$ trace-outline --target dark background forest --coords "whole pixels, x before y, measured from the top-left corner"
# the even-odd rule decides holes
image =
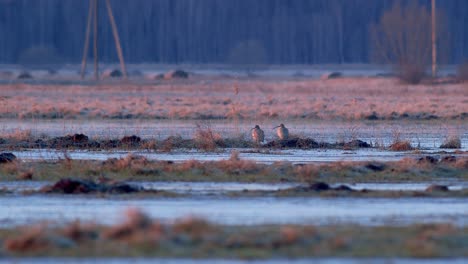
[[[236,52],[245,48],[251,49],[258,62],[277,64],[354,63],[373,63],[371,55],[373,47],[370,35],[370,27],[378,22],[384,12],[390,9],[396,1],[406,4],[413,1],[430,8],[430,0],[111,0],[126,60],[132,63],[148,62],[163,63],[234,63]],[[88,8],[88,1],[80,0],[0,0],[0,63],[16,63],[27,49],[35,47],[45,47],[53,52],[65,62],[76,63],[80,62],[83,46]],[[447,25],[444,30],[448,37],[449,63],[459,63],[468,59],[468,0],[438,0],[439,12],[445,14]],[[101,59],[107,62],[117,62],[111,29],[103,1],[100,2],[100,36],[99,41]]]

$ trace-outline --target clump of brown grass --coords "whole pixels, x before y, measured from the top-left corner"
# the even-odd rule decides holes
[[[37,252],[48,247],[51,243],[50,239],[48,239],[47,234],[46,227],[42,225],[37,225],[23,230],[22,234],[16,238],[10,238],[5,241],[4,244],[5,249],[12,252]]]
[[[253,161],[247,160],[242,160],[239,155],[239,152],[235,151],[232,151],[229,159],[220,161],[213,164],[215,167],[220,169],[223,171],[230,173],[238,174],[245,173],[245,174],[255,172],[260,170],[260,166]]]
[[[214,151],[217,147],[217,143],[222,141],[222,138],[220,134],[215,132],[207,125],[205,125],[197,124],[197,128],[195,134],[194,139],[196,147],[205,151]]]
[[[296,165],[294,170],[295,174],[297,174],[298,179],[300,182],[311,183],[315,182],[318,178],[319,176],[319,169],[316,165],[310,164],[307,164],[303,165]]]
[[[468,169],[468,159],[457,159],[455,163],[455,167],[461,169]]]
[[[183,234],[189,236],[193,240],[199,240],[206,239],[214,233],[218,231],[216,227],[204,219],[198,218],[189,217],[189,218],[182,219],[175,222],[173,226],[173,232],[176,234]]]
[[[440,147],[440,148],[455,149],[459,149],[463,146],[462,145],[460,137],[456,136],[449,136],[451,137],[447,137],[447,138],[444,142]]]
[[[32,180],[33,178],[33,171],[31,170],[27,171],[25,171],[20,173],[17,178],[17,179],[22,180]]]
[[[147,150],[153,150],[157,149],[158,145],[158,142],[155,140],[146,140],[148,141],[143,141],[143,144],[142,142],[141,147]]]
[[[420,84],[426,75],[424,66],[420,66],[415,64],[403,64],[398,67],[397,72],[399,78],[403,83],[408,84],[415,85]]]
[[[122,224],[114,226],[109,228],[103,232],[103,238],[111,240],[117,240],[129,242],[139,242],[150,241],[152,240],[157,241],[163,234],[163,230],[162,225],[158,222],[153,221],[146,215],[137,209],[128,209],[125,214],[126,214],[126,220]]]
[[[180,164],[179,163],[178,169],[179,167],[179,171],[186,171],[196,169],[204,169],[205,167],[205,166],[202,162],[195,160],[189,160],[184,162]]]
[[[395,151],[409,151],[414,149],[411,144],[410,142],[405,140],[406,141],[399,141],[395,142],[390,146],[390,150]]]
[[[6,173],[9,174],[13,175],[17,175],[21,173],[20,168],[21,170],[21,166],[20,163],[16,160],[14,160],[14,161],[6,163],[1,164],[0,168]]]
[[[144,157],[130,154],[120,159],[110,159],[105,162],[104,161],[104,166],[110,167],[111,170],[120,171],[118,170],[131,169],[140,169],[146,166],[150,162]]]
[[[403,158],[402,160],[395,162],[391,163],[390,167],[396,172],[399,173],[407,172],[415,168],[419,165],[417,161],[415,159],[409,158]]]
[[[416,235],[410,238],[406,243],[407,248],[410,252],[411,256],[418,257],[434,257],[437,253],[437,246],[435,242],[438,238],[444,237],[449,235],[453,235],[456,229],[453,225],[449,224],[423,224],[425,225],[416,226]]]
[[[401,139],[401,135],[400,131],[396,130],[392,132],[393,139],[393,143],[390,146],[390,150],[395,151],[407,151],[412,150],[414,149],[409,141]]]
[[[74,241],[80,242],[84,242],[89,240],[93,240],[98,238],[98,233],[96,229],[96,225],[90,224],[83,225],[80,221],[74,221],[69,225],[65,227],[64,228],[61,233],[64,236]]]
[[[283,226],[285,227],[281,227],[280,231],[281,239],[281,243],[287,245],[291,245],[297,243],[301,236],[301,231],[296,228],[292,226]]]

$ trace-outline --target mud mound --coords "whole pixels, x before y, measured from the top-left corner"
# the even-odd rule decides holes
[[[99,147],[99,143],[89,140],[89,137],[83,134],[75,134],[73,135],[69,135],[62,137],[58,137],[54,138],[47,142],[47,145],[54,148],[58,148],[77,147]]]
[[[12,153],[0,153],[0,164],[3,163],[9,163],[14,161],[18,158]]]
[[[135,135],[131,135],[133,136],[127,136],[123,137],[120,141],[123,145],[137,145],[141,142],[141,138]]]
[[[291,138],[286,140],[277,140],[271,141],[264,145],[265,148],[290,148],[305,149],[328,148],[336,149],[337,148],[343,149],[354,148],[370,148],[371,146],[367,143],[363,141],[359,140],[355,140],[348,142],[334,143],[318,142],[313,139],[309,138]]]
[[[48,193],[71,194],[76,194],[99,193],[123,194],[130,193],[134,193],[142,191],[142,189],[138,187],[124,183],[96,183],[89,180],[85,180],[68,178],[66,179],[62,179],[52,185],[46,186],[40,190],[41,193]]]
[[[298,192],[315,192],[334,191],[343,191],[350,192],[355,191],[349,187],[345,185],[341,185],[337,187],[333,187],[328,184],[324,182],[316,182],[310,184],[306,186],[301,186],[293,188],[292,189],[293,191]]]
[[[443,185],[438,185],[435,184],[428,186],[425,191],[428,192],[448,192],[449,190],[449,188],[447,186]]]

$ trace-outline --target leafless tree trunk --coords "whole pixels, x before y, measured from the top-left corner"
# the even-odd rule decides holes
[[[433,44],[437,41],[432,29],[436,26],[431,26],[433,22],[431,14],[424,6],[420,6],[414,2],[404,6],[400,2],[396,2],[390,10],[384,13],[379,23],[372,27],[372,48],[376,62],[389,63],[397,66],[398,73],[403,80],[412,83],[419,83],[424,76],[428,67],[431,63],[431,53],[434,57],[437,53],[437,46]],[[440,22],[437,26],[441,27]]]

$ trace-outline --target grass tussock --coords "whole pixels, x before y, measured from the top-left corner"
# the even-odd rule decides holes
[[[392,143],[390,146],[390,150],[395,151],[409,151],[414,149],[409,141],[399,141]]]
[[[215,132],[207,125],[205,125],[197,124],[197,128],[193,139],[198,149],[201,149],[207,151],[213,151],[217,148],[218,142],[222,141],[222,138],[220,134]]]
[[[105,226],[75,222],[64,226],[39,225],[25,228],[0,229],[0,245],[3,249],[3,255],[8,256],[89,257],[90,252],[96,257],[129,257],[133,256],[146,257],[173,257],[232,258],[347,257],[369,257],[416,258],[467,257],[468,246],[465,242],[468,238],[468,229],[447,224],[427,224],[421,225],[372,227],[348,225],[333,226],[293,225],[276,225],[240,226],[216,225],[202,219],[188,218],[178,220],[171,224],[164,224],[150,218],[139,210],[131,209],[124,214],[124,221],[115,225]]]
[[[459,136],[451,136],[449,137],[448,137],[440,147],[440,148],[455,149],[460,149],[462,146],[461,140]]]
[[[406,84],[415,85],[420,84],[422,80],[426,77],[426,74],[425,67],[420,65],[414,64],[403,64],[398,67],[397,72],[399,78],[402,83]]]
[[[242,159],[239,153],[234,152],[229,159],[224,160],[203,162],[192,160],[182,162],[162,161],[153,161],[137,156],[132,155],[118,159],[111,159],[104,161],[64,160],[52,162],[42,161],[24,163],[20,162],[7,163],[0,165],[0,180],[9,181],[20,179],[19,174],[30,173],[34,180],[43,180],[54,181],[64,178],[75,178],[99,182],[103,180],[154,181],[191,181],[214,182],[228,182],[232,181],[245,182],[302,182],[307,183],[318,181],[349,183],[360,182],[409,182],[428,181],[446,178],[468,180],[468,158],[446,155],[441,157],[429,156],[423,156],[415,158],[406,158],[400,161],[392,162],[335,162],[323,164],[294,164],[287,162],[278,162],[268,165]]]

